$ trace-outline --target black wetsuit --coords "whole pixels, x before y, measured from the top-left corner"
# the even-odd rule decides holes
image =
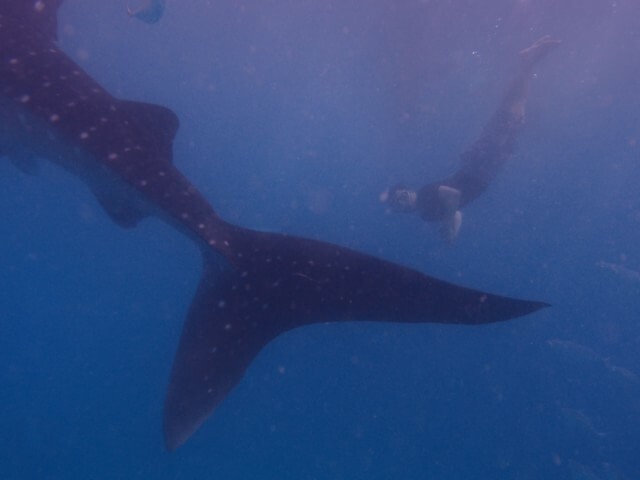
[[[489,184],[496,176],[506,161],[514,153],[517,135],[523,123],[523,116],[515,114],[507,108],[500,108],[491,118],[484,128],[481,137],[473,143],[470,148],[461,154],[461,167],[455,174],[443,180],[428,184],[418,190],[416,203],[418,212],[425,221],[440,221],[446,218],[447,210],[438,192],[439,186],[447,186],[460,191],[461,196],[458,208],[462,207],[474,200],[486,190]]]

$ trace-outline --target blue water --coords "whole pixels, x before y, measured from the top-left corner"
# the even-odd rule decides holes
[[[189,241],[157,220],[148,220],[132,231],[114,226],[82,183],[47,164],[33,178],[0,161],[0,479],[391,479],[540,479],[631,480],[640,477],[640,327],[638,323],[640,272],[640,145],[640,8],[634,0],[377,0],[361,1],[169,0],[164,18],[153,27],[126,16],[126,1],[67,0],[59,15],[60,42],[65,51],[115,96],[163,104],[179,114],[181,125],[174,147],[176,165],[202,190],[222,216],[243,226],[322,239],[388,258],[451,281],[504,294],[549,301],[553,308],[508,323],[479,327],[377,324],[333,324],[295,330],[273,341],[254,362],[242,382],[185,446],[171,455],[163,449],[161,426],[163,398],[183,319],[200,274],[199,252]],[[453,246],[444,245],[433,228],[415,217],[387,214],[377,195],[400,180],[415,186],[449,175],[457,166],[457,155],[478,135],[515,68],[517,52],[547,32],[564,40],[562,46],[540,64],[530,90],[526,125],[516,153],[485,195],[467,209],[459,238]]]

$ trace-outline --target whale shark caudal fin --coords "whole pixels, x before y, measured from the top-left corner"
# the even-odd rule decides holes
[[[417,271],[332,244],[284,235],[259,232],[234,227],[233,264],[218,265],[208,262],[188,314],[172,370],[164,412],[164,434],[167,447],[172,450],[182,445],[239,381],[255,356],[270,341],[280,334],[294,328],[314,323],[351,320],[405,322],[430,322],[468,324],[482,324],[506,320],[534,312],[548,304],[498,296],[458,286],[429,277]]]

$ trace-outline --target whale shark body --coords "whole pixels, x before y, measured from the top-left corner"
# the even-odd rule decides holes
[[[199,244],[203,254],[203,274],[188,313],[170,377],[163,418],[165,444],[172,450],[183,444],[236,385],[255,356],[271,339],[288,330],[311,323],[347,320],[481,324],[506,320],[534,312],[547,304],[494,295],[444,282],[415,270],[332,244],[288,235],[254,231],[224,221],[185,176],[173,165],[172,142],[178,128],[178,118],[168,109],[156,105],[120,100],[111,95],[67,56],[56,44],[56,12],[62,0],[1,0],[0,5],[0,153],[28,172],[39,158],[46,158],[83,180],[114,222],[129,229],[148,216],[158,216]]]

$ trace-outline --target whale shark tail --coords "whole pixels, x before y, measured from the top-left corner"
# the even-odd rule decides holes
[[[476,325],[506,320],[534,312],[548,304],[498,296],[454,285],[402,266],[331,244],[285,235],[260,232],[233,227],[236,231],[231,262],[206,260],[201,282],[189,311],[173,366],[164,412],[164,433],[167,449],[174,450],[187,440],[240,380],[253,359],[266,344],[280,334],[296,327],[313,323],[350,320],[404,322],[432,322]]]
[[[173,113],[163,107],[117,100],[106,91],[57,47],[55,40],[55,13],[62,0],[0,0],[0,85],[3,137],[16,132],[25,145],[39,155],[44,144],[52,160],[80,177],[89,186],[108,215],[122,227],[132,227],[147,215],[156,214],[202,245],[218,246],[207,254],[202,278],[188,315],[175,360],[165,406],[164,427],[167,446],[173,450],[185,441],[235,386],[259,350],[279,334],[299,326],[321,321],[362,320],[482,324],[520,316],[542,308],[544,304],[500,297],[438,281],[416,271],[334,245],[295,237],[251,231],[223,222],[197,190],[172,164],[172,143],[179,121]],[[164,5],[163,0],[154,0],[152,4]]]

